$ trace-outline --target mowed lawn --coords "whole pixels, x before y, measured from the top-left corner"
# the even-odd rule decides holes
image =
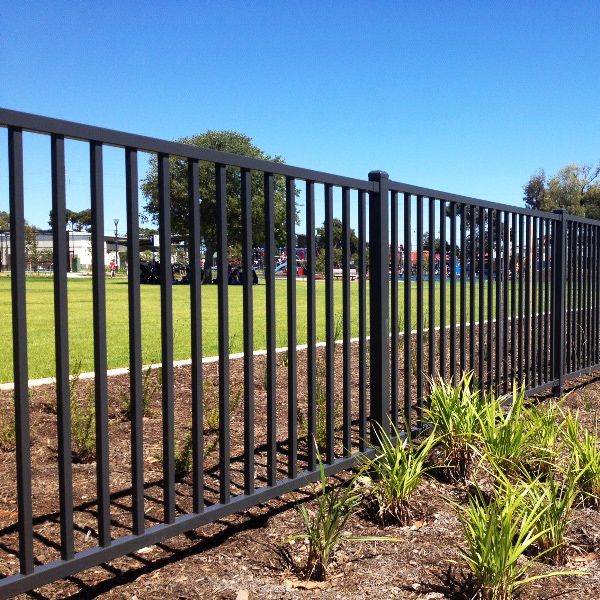
[[[51,277],[29,277],[27,281],[27,303],[29,378],[55,376],[53,282]],[[70,278],[68,282],[69,346],[71,369],[76,369],[79,364],[82,372],[93,371],[93,316],[92,283],[90,278]],[[127,367],[129,358],[128,327],[128,302],[127,279],[106,279],[108,360],[108,368]],[[145,364],[160,362],[160,287],[151,285],[141,285],[143,360]],[[190,287],[183,285],[174,285],[173,291],[174,360],[190,358],[191,343],[190,320]],[[0,277],[0,324],[3,334],[3,342],[0,348],[0,382],[13,381],[11,303],[10,277]],[[202,332],[204,357],[218,355],[217,285],[202,286]],[[229,311],[230,353],[241,352],[243,348],[243,311],[241,286],[229,286]],[[254,321],[254,349],[266,348],[266,287],[262,279],[259,285],[253,287]],[[287,346],[286,280],[277,280],[276,285],[276,343],[278,347]],[[297,280],[297,344],[306,343],[307,282]],[[317,341],[325,340],[325,286],[321,280],[316,284],[317,308]],[[334,282],[334,307],[337,337],[341,337],[342,315],[342,282]],[[351,283],[351,336],[358,336],[358,282]],[[399,324],[403,331],[403,282],[399,282]],[[412,329],[416,323],[416,283],[412,283]],[[428,326],[427,310],[428,286],[424,284],[425,327]],[[449,281],[446,285],[447,320],[449,319],[450,287]],[[439,282],[436,282],[436,304],[439,304]],[[457,282],[457,300],[461,297]],[[367,315],[368,311],[368,291],[367,287]]]

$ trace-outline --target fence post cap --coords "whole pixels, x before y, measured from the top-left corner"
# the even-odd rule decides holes
[[[568,211],[564,208],[558,208],[553,211],[554,213],[563,215],[567,214]]]
[[[379,170],[373,170],[375,171],[370,171],[368,175],[369,181],[378,181],[381,179],[386,178],[384,179],[389,179],[389,175],[387,172]]]

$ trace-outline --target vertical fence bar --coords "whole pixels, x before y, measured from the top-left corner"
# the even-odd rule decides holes
[[[524,348],[523,344],[524,322],[524,307],[523,303],[524,289],[525,249],[525,215],[519,214],[519,282],[518,305],[518,379],[521,386],[524,382],[524,361],[523,352]]]
[[[469,307],[470,311],[469,346],[469,370],[475,371],[475,340],[476,312],[476,290],[475,286],[476,266],[476,209],[474,205],[471,205],[470,210],[470,285],[469,293],[470,299]],[[481,328],[484,323],[480,323]]]
[[[580,222],[579,227],[580,248],[579,255],[579,290],[578,329],[580,333],[580,339],[578,355],[579,355],[579,367],[580,369],[584,368],[585,364],[584,358],[585,348],[584,314],[585,310],[585,247],[586,242],[585,235],[585,225]]]
[[[358,323],[359,331],[359,451],[365,451],[367,444],[367,409],[366,405],[367,399],[367,375],[366,366],[367,362],[366,353],[367,344],[366,337],[366,256],[366,193],[362,190],[358,191],[358,220],[359,242],[358,258],[359,262],[359,280],[358,284],[359,296],[358,300],[359,308]]]
[[[334,262],[333,255],[333,185],[325,184],[325,235],[326,239],[325,256],[325,292],[326,334],[326,355],[325,359],[326,379],[326,463],[333,464],[335,457],[335,401],[334,378],[335,349],[334,328],[334,310],[333,267]]]
[[[440,274],[440,336],[439,340],[440,364],[440,377],[445,380],[446,378],[446,285],[447,276],[446,269],[446,204],[444,200],[440,200],[440,206],[439,210],[440,218],[440,266],[439,270]]]
[[[230,422],[229,339],[228,288],[228,264],[226,166],[220,163],[215,165],[217,242],[218,314],[219,331],[218,335],[219,357],[219,460],[220,502],[224,504],[230,501]]]
[[[381,171],[371,171],[368,176],[375,189],[369,195],[369,239],[370,261],[370,392],[371,442],[377,443],[377,428],[381,428],[383,432],[389,434],[390,390],[389,320],[388,229],[388,174]]]
[[[598,279],[598,235],[599,231],[597,226],[594,226],[594,242],[592,250],[594,258],[594,291],[592,296],[594,300],[592,303],[594,319],[594,324],[592,328],[592,334],[594,341],[594,364],[598,365],[598,348],[600,347],[599,340],[600,337],[598,331],[598,321],[600,302],[596,301],[599,291],[598,283],[600,283]]]
[[[485,278],[484,274],[485,268],[484,264],[485,246],[485,211],[481,206],[478,211],[479,223],[479,233],[478,258],[477,262],[479,275],[479,300],[478,315],[479,319],[478,334],[479,341],[478,348],[479,385],[483,388],[485,377]]]
[[[517,248],[517,213],[511,213],[511,229],[512,233],[511,242],[511,259],[510,263],[511,281],[511,324],[510,331],[511,335],[510,350],[511,357],[510,372],[510,383],[516,382],[516,359],[517,355],[516,336],[516,309],[517,277],[516,268],[517,264],[516,260]]]
[[[568,220],[563,213],[563,227],[565,231],[566,239],[566,252],[567,256],[566,265],[566,321],[565,364],[565,373],[572,371],[572,350],[571,346],[572,340],[572,331],[571,327],[572,323],[572,284],[573,262],[573,243],[572,228],[573,222]]]
[[[590,293],[589,316],[589,335],[592,342],[590,346],[590,353],[589,362],[590,366],[595,364],[595,355],[598,340],[595,335],[595,299],[597,296],[597,292],[595,272],[595,258],[596,236],[596,227],[590,224]]]
[[[487,287],[488,296],[487,349],[487,386],[489,390],[493,390],[493,371],[494,325],[494,214],[494,210],[488,209],[487,213],[488,251],[488,268]],[[482,322],[480,326],[483,327],[483,318]]]
[[[581,369],[581,321],[580,317],[581,313],[581,290],[582,286],[581,279],[581,242],[582,238],[581,233],[581,223],[575,223],[576,256],[575,261],[575,322],[574,331],[576,332],[575,361],[575,369]]]
[[[495,295],[496,299],[495,332],[496,336],[495,341],[495,378],[496,382],[495,387],[496,391],[499,392],[502,378],[502,353],[503,343],[502,326],[503,322],[502,289],[503,284],[502,279],[502,217],[503,213],[500,211],[496,211],[496,238],[495,242],[496,246],[495,277]]]
[[[351,452],[351,435],[352,417],[351,412],[352,408],[351,395],[351,342],[350,283],[350,262],[351,258],[350,243],[350,190],[346,187],[342,187],[342,241],[343,283],[343,372],[342,376],[343,380],[343,451],[345,456],[349,456]]]
[[[204,447],[203,423],[202,325],[200,247],[202,242],[199,203],[199,162],[190,158],[187,165],[188,171],[189,248],[190,283],[191,347],[191,404],[192,408],[193,512],[199,513],[204,511],[204,484],[203,480],[204,466],[203,445]],[[249,175],[242,172],[242,250],[244,254],[244,262],[246,266],[246,248],[247,240],[244,229],[244,218],[247,210],[243,199]],[[253,481],[253,471],[249,471],[248,456],[245,452],[245,484],[248,489],[249,472]],[[249,426],[245,426],[245,443],[249,436],[253,434],[253,429]],[[249,330],[251,335],[251,324],[247,327],[244,322],[244,341]],[[205,256],[205,269],[210,267]],[[247,388],[245,379],[244,391],[246,395]],[[246,379],[248,373],[245,367],[244,374]],[[245,276],[251,271],[244,271]],[[246,488],[246,494],[251,492]]]
[[[544,218],[544,239],[543,246],[544,252],[543,256],[544,290],[543,306],[544,322],[543,326],[544,335],[543,356],[542,383],[548,382],[548,358],[550,350],[549,343],[549,267],[550,239],[549,230],[550,221]]]
[[[57,402],[59,487],[61,534],[61,559],[66,560],[73,558],[74,552],[72,475],[71,456],[71,421],[70,398],[67,284],[67,239],[65,234],[66,214],[65,166],[64,145],[64,138],[54,134],[51,139],[52,173],[52,213],[54,280],[55,344],[56,360],[56,384]]]
[[[306,180],[306,211],[307,251],[307,377],[307,393],[308,397],[307,418],[308,429],[307,434],[308,458],[308,471],[315,470],[317,466],[315,442],[316,438],[317,405],[316,400],[316,295],[315,272],[315,217],[314,194],[314,182]],[[365,257],[360,253],[364,251],[364,239],[360,239],[363,246],[359,251],[359,268],[364,276]],[[359,337],[364,345],[367,332],[364,332],[364,337],[360,332],[361,324],[360,301],[361,293],[359,284]],[[364,328],[364,301],[362,307],[363,311],[362,315]],[[364,279],[361,281],[364,294]],[[359,212],[359,233],[361,229]],[[363,432],[362,441],[367,433]],[[364,235],[364,221],[362,230]]]
[[[423,247],[424,221],[423,217],[424,207],[423,196],[417,196],[416,205],[417,212],[416,217],[417,269],[417,298],[416,302],[417,306],[417,321],[416,328],[417,332],[416,343],[416,377],[417,399],[417,425],[420,426],[422,419],[422,414],[424,390],[423,380],[424,368],[424,338],[423,334],[424,326],[424,297],[423,274]]]
[[[17,495],[20,574],[27,575],[33,573],[34,564],[32,513],[32,486],[28,381],[25,252],[23,160],[22,129],[8,128],[9,193],[11,266],[12,329],[15,416]]]
[[[524,332],[525,336],[524,341],[524,365],[525,371],[524,378],[525,386],[529,388],[531,381],[531,366],[530,362],[531,354],[531,295],[532,273],[532,242],[533,244],[532,235],[533,231],[532,216],[526,215],[526,242],[525,247],[526,251],[525,262],[525,323]]]
[[[130,260],[129,264],[128,283],[129,351],[129,371],[131,422],[131,468],[132,490],[132,518],[134,535],[141,535],[144,531],[144,476],[143,431],[142,376],[141,321],[140,266],[139,261]],[[125,153],[126,185],[127,235],[127,246],[128,256],[139,256],[139,214],[138,191],[138,157],[137,150],[133,148],[126,148]],[[99,220],[101,230],[103,232],[103,221]],[[101,264],[104,265],[104,257]]]
[[[592,337],[591,333],[590,310],[591,280],[591,249],[592,245],[591,240],[591,226],[588,222],[586,225],[586,242],[585,246],[586,258],[586,282],[585,307],[585,311],[586,325],[585,323],[586,340],[585,349],[586,367],[591,366],[591,346]]]
[[[404,412],[404,419],[407,424],[411,424],[411,408],[412,396],[411,387],[412,365],[412,331],[411,278],[412,272],[411,217],[411,195],[405,192],[404,197]]]
[[[537,321],[538,331],[538,357],[537,362],[538,384],[543,383],[543,358],[545,334],[544,329],[544,307],[543,303],[544,293],[544,269],[544,241],[545,237],[544,232],[544,219],[540,218],[538,221],[538,253],[539,275],[538,317]]]
[[[544,372],[545,378],[545,382],[549,381],[550,374],[549,372],[550,362],[550,357],[552,350],[550,343],[550,336],[551,332],[550,327],[550,270],[552,263],[551,222],[549,219],[545,219],[546,224],[545,228],[546,232],[545,245],[545,294],[544,301],[545,325]]]
[[[254,479],[255,475],[254,454],[255,437],[254,424],[254,344],[253,325],[254,321],[253,308],[253,279],[252,275],[253,259],[253,252],[252,195],[252,175],[250,169],[242,168],[241,173],[241,209],[242,231],[242,262],[243,284],[244,374],[244,494],[249,495],[254,493]]]
[[[274,255],[275,251],[274,230],[274,177],[272,173],[264,172],[265,247],[264,269],[266,288],[266,344],[267,348],[266,365],[267,399],[267,482],[269,486],[275,485],[277,478],[277,457],[276,436],[277,414],[276,381],[276,331],[275,327],[276,319],[275,304]]]
[[[452,202],[450,206],[450,243],[451,247],[450,252],[450,343],[450,372],[452,385],[455,385],[456,381],[457,348],[456,329],[456,307],[457,303],[456,296],[456,269],[457,259],[456,248],[457,244],[456,225],[456,203]]]
[[[435,280],[435,198],[429,196],[429,209],[428,213],[429,223],[429,284],[428,289],[429,293],[428,312],[429,325],[428,334],[428,343],[429,351],[428,355],[429,365],[428,372],[430,378],[434,378],[435,374]]]
[[[174,426],[173,365],[173,327],[172,294],[171,236],[170,175],[170,164],[169,155],[161,153],[158,156],[159,224],[160,264],[161,326],[162,386],[163,459],[164,519],[165,523],[173,523],[175,519],[175,494],[174,481],[175,477],[174,456]],[[220,331],[222,323],[219,319]],[[224,271],[220,270],[219,275]]]
[[[567,327],[570,331],[568,343],[569,355],[569,364],[568,368],[570,372],[575,371],[575,344],[577,337],[575,326],[576,304],[575,302],[576,298],[575,292],[576,288],[577,264],[576,265],[577,255],[577,234],[575,221],[568,221],[569,227],[569,262],[568,266],[569,272],[569,281],[568,310],[567,314],[568,318]]]
[[[390,212],[391,225],[390,229],[391,233],[390,247],[389,251],[390,255],[390,284],[391,288],[390,299],[390,327],[391,331],[390,346],[391,372],[390,388],[391,388],[390,400],[391,404],[391,421],[396,430],[398,426],[398,357],[399,336],[398,301],[398,273],[399,269],[398,258],[398,193],[395,191],[391,191]]]
[[[537,383],[537,353],[538,335],[537,306],[536,301],[538,297],[537,284],[538,259],[537,256],[537,244],[538,218],[533,216],[532,223],[532,242],[531,246],[532,260],[532,285],[531,304],[532,320],[531,343],[531,384],[535,387]]]
[[[466,204],[461,204],[460,209],[460,367],[461,375],[467,371],[466,350],[467,341],[466,336],[467,313],[466,308],[466,286],[467,272],[466,268],[467,262],[467,238],[466,234],[467,228],[467,208]]]
[[[296,301],[296,287],[297,269],[296,265],[295,202],[295,178],[287,176],[286,181],[286,234],[287,256],[287,289],[288,369],[288,475],[291,480],[297,476],[297,440],[298,434],[297,411],[298,404],[297,397],[297,341],[296,322],[297,318]]]
[[[509,335],[508,328],[509,306],[509,270],[510,248],[510,228],[509,213],[504,211],[504,237],[502,245],[502,259],[503,271],[502,275],[503,307],[503,318],[502,325],[503,339],[502,366],[503,389],[504,393],[508,392],[509,385],[508,376],[508,353]]]
[[[106,310],[104,244],[104,212],[103,179],[102,145],[92,141],[90,145],[90,183],[92,230],[91,236],[92,256],[93,318],[94,352],[94,373],[96,456],[96,475],[98,506],[98,540],[101,547],[110,545],[110,500],[108,416]]]
[[[565,208],[555,211],[559,216],[559,220],[554,222],[554,231],[553,274],[552,286],[553,292],[552,314],[553,320],[554,342],[552,347],[553,355],[553,378],[556,383],[554,391],[560,398],[562,394],[564,385],[565,343],[565,275],[567,262],[566,247],[566,229]]]

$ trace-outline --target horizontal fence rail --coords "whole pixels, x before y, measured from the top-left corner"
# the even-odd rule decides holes
[[[318,480],[321,462],[329,475],[352,467],[376,440],[374,422],[386,430],[406,424],[417,431],[423,426],[429,381],[438,377],[456,382],[470,370],[480,386],[506,395],[516,383],[532,394],[551,389],[560,394],[566,380],[600,367],[600,304],[596,299],[600,283],[600,223],[559,212],[547,213],[460,196],[392,181],[384,171],[374,171],[362,180],[147,137],[0,109],[0,126],[6,133],[8,171],[0,175],[9,181],[11,310],[13,389],[0,398],[15,414],[14,489],[6,491],[6,501],[16,504],[15,520],[0,519],[0,554],[12,571],[0,580],[0,599],[25,592],[248,508]],[[30,290],[27,277],[23,134],[48,137],[52,207],[52,271],[54,348],[52,405],[42,419],[53,420],[55,453],[47,466],[37,464],[32,451],[44,442],[32,434],[32,420],[40,420],[39,403],[30,395],[27,326]],[[146,419],[145,406],[149,377],[142,352],[144,320],[140,265],[140,191],[138,167],[142,152],[149,154],[155,169],[160,257],[170,256],[174,236],[182,239],[173,210],[175,168],[186,174],[185,240],[189,262],[189,367],[174,367],[175,335],[181,306],[168,259],[160,263],[160,341],[154,350],[160,358],[159,401],[153,419]],[[85,145],[89,158],[92,272],[92,339],[94,378],[87,404],[79,397],[72,372],[74,340],[69,326],[72,290],[67,283],[68,240],[64,228],[67,208],[65,139]],[[127,221],[127,330],[129,375],[121,380],[129,407],[126,422],[114,418],[115,398],[110,397],[108,359],[111,353],[109,299],[104,264],[105,158],[108,145],[121,152]],[[217,272],[213,320],[206,318],[207,291],[202,279],[201,252],[206,227],[199,207],[210,200],[215,206]],[[81,465],[74,461],[73,427],[80,423],[82,406],[93,407],[94,475],[83,486]],[[228,286],[232,240],[239,240],[242,286]],[[250,277],[257,238],[264,248],[264,278],[256,288]],[[304,205],[306,260],[298,259],[297,208]],[[43,494],[36,486],[42,476],[53,478],[56,497],[40,506]],[[218,362],[203,362],[208,331],[218,338]],[[276,255],[284,244],[288,266],[283,280],[276,278]],[[239,333],[243,349],[241,358],[232,358],[232,347]],[[228,211],[234,201],[240,208],[239,223],[232,221]],[[234,298],[240,298],[240,324],[231,307]],[[184,470],[180,461],[185,446],[191,458]],[[264,335],[264,347],[257,347],[258,334]]]

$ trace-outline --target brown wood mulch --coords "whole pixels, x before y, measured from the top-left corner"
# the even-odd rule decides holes
[[[406,527],[378,525],[364,509],[353,515],[347,527],[348,535],[400,537],[401,542],[343,542],[325,582],[307,582],[301,573],[307,557],[307,544],[301,539],[285,542],[303,528],[297,505],[302,503],[310,509],[314,501],[311,486],[106,564],[44,586],[29,595],[35,598],[113,598],[142,599],[161,598],[272,599],[347,598],[467,599],[476,596],[475,586],[457,551],[464,542],[459,521],[445,498],[465,502],[465,487],[432,478],[421,483],[414,498],[414,521]],[[56,421],[52,408],[53,386],[32,389],[32,450],[35,557],[42,564],[59,558],[58,495]],[[600,513],[590,508],[578,508],[569,530],[569,567],[586,571],[584,576],[564,576],[534,582],[521,594],[524,599],[568,597],[577,600],[600,598]],[[112,537],[130,534],[130,425],[120,409],[128,390],[128,376],[114,376],[109,381],[110,413],[110,468]],[[154,372],[148,380],[152,411],[144,421],[144,449],[146,526],[151,526],[162,520],[160,384]],[[18,570],[17,556],[15,461],[14,451],[0,450],[0,576],[6,576]],[[95,462],[73,465],[76,551],[96,545]],[[239,360],[231,362],[231,384],[233,408],[231,417],[232,495],[241,493],[243,466],[243,362]],[[583,426],[596,430],[600,378],[589,377],[570,382],[565,406],[579,409]],[[176,428],[179,440],[184,439],[191,418],[189,367],[179,367],[175,373]],[[215,444],[216,432],[205,429],[206,497],[209,503],[218,499],[218,448]],[[265,443],[264,357],[255,357],[255,424],[256,448]],[[287,430],[287,392],[286,355],[278,354],[278,441],[284,441]],[[193,490],[186,476],[176,483],[178,515],[191,511]],[[214,406],[217,398],[217,364],[204,365],[205,391],[208,407]],[[301,424],[306,404],[306,372],[298,367],[298,397]],[[93,383],[81,379],[74,390],[80,405],[89,403]],[[263,485],[266,472],[263,453],[256,452],[256,485]],[[10,405],[11,393],[2,392],[0,405],[6,415]],[[283,445],[278,457],[283,478],[287,459]],[[335,377],[336,398],[341,399],[341,377]],[[554,570],[550,565],[535,564],[533,572]],[[336,351],[336,371],[341,373],[341,351]],[[357,390],[358,368],[353,368],[352,387]],[[298,365],[306,365],[306,353],[299,352]],[[336,479],[342,483],[351,476],[344,473]],[[357,417],[356,400],[353,396],[353,419]],[[357,364],[356,348],[353,348],[353,365]],[[359,442],[355,426],[352,442]],[[307,446],[300,444],[300,453],[303,457]]]

